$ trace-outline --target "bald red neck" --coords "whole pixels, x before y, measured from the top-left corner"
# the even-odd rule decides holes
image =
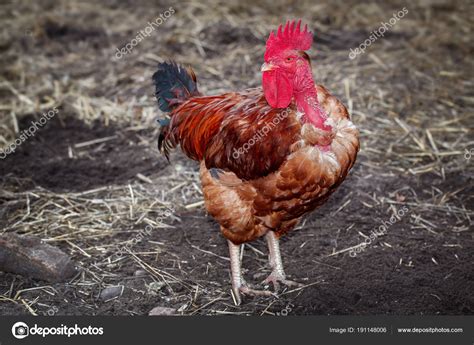
[[[323,130],[331,130],[331,127],[325,124],[327,116],[321,107],[318,101],[316,88],[313,80],[311,68],[309,64],[305,64],[298,67],[295,77],[295,81],[294,85],[298,85],[298,89],[295,88],[294,95],[298,111],[304,113],[303,120],[312,124],[316,127]]]

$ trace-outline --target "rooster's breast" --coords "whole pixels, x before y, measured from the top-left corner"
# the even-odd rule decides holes
[[[323,204],[344,180],[355,161],[359,147],[358,131],[350,120],[346,109],[336,98],[331,96],[324,88],[318,86],[318,99],[321,105],[329,116],[328,122],[333,128],[332,140],[328,149],[314,143],[315,133],[305,125],[301,126],[299,138],[289,146],[289,153],[276,171],[265,176],[249,180],[241,179],[231,172],[220,171],[217,177],[213,175],[203,162],[201,165],[201,177],[207,211],[220,223],[224,236],[236,243],[240,243],[253,240],[271,230],[281,234],[293,228],[302,216]]]

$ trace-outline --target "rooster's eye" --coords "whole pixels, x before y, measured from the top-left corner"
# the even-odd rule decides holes
[[[286,62],[289,62],[293,60],[293,58],[291,57],[287,57],[286,60]]]

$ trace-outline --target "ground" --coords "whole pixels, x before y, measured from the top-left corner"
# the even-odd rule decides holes
[[[2,4],[0,108],[0,145],[5,149],[33,122],[55,107],[58,113],[0,162],[0,232],[36,236],[68,253],[80,268],[76,276],[63,283],[49,283],[0,271],[0,315],[36,314],[43,315],[147,315],[155,306],[173,308],[177,314],[234,315],[374,315],[474,314],[473,166],[474,162],[472,75],[472,6],[467,1],[438,1],[363,3],[351,1],[294,2],[186,2],[91,2],[45,1]],[[281,291],[277,298],[245,298],[242,306],[235,306],[231,297],[227,245],[216,224],[203,207],[197,164],[176,150],[168,161],[158,153],[156,117],[163,117],[156,105],[151,77],[159,61],[171,58],[195,68],[201,92],[212,95],[259,85],[265,38],[280,22],[301,17],[316,34],[311,56],[315,78],[346,104],[361,134],[361,150],[351,174],[325,205],[306,217],[300,226],[282,239],[283,262],[290,278],[304,284],[303,288]],[[258,286],[269,272],[264,241],[246,244],[243,264],[246,280]],[[362,53],[351,59],[349,53],[405,7],[408,12]],[[119,59],[115,48],[122,48],[171,6],[175,12]]]

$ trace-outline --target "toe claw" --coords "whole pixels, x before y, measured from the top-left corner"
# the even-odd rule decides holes
[[[262,296],[267,297],[274,296],[276,295],[272,292],[267,290],[258,290],[252,289],[247,286],[243,286],[240,288],[240,292],[245,295],[256,296]]]
[[[278,292],[280,287],[280,283],[289,287],[301,287],[305,285],[289,280],[286,279],[285,275],[273,272],[262,282],[264,285],[268,285],[272,282],[274,289],[275,292]]]
[[[265,286],[269,286],[271,283],[273,286],[273,290],[274,288],[275,293],[279,293],[278,292],[280,288],[279,280],[275,278],[270,276],[265,279],[262,283]]]
[[[233,288],[232,289],[231,293],[235,305],[238,306],[242,303],[242,301],[239,289]]]
[[[232,294],[234,302],[234,304],[238,306],[242,303],[242,299],[241,295],[244,295],[260,297],[274,297],[279,298],[276,294],[271,291],[267,290],[258,290],[250,288],[248,285],[243,285],[237,288],[232,288]]]

